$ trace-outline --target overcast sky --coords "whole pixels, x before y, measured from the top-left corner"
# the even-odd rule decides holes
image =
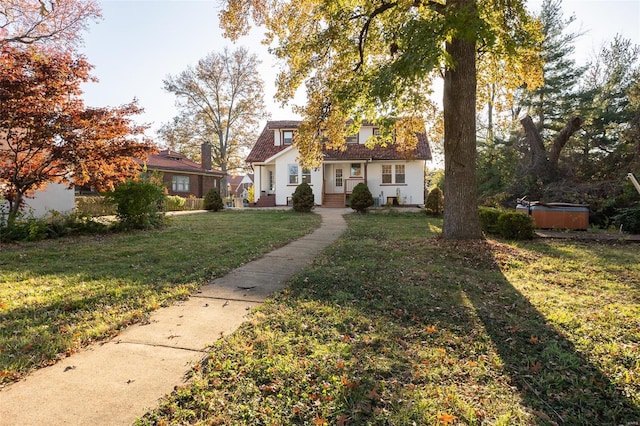
[[[138,120],[151,125],[150,136],[164,123],[170,121],[176,114],[173,95],[164,91],[162,82],[168,74],[176,75],[212,51],[219,52],[226,46],[235,48],[231,42],[223,38],[218,25],[219,1],[119,0],[102,0],[103,19],[86,34],[83,52],[95,67],[93,73],[100,81],[83,86],[85,103],[90,106],[116,106],[128,103],[135,97],[146,111]],[[565,0],[562,5],[566,17],[575,14],[576,20],[569,30],[586,33],[577,42],[576,62],[582,64],[618,33],[640,45],[640,0]],[[237,45],[246,47],[262,60],[261,72],[265,85],[265,101],[272,119],[296,119],[289,108],[282,108],[274,100],[275,61],[260,42],[261,38],[257,30],[252,35],[239,40]],[[538,12],[542,1],[529,0],[531,11]]]

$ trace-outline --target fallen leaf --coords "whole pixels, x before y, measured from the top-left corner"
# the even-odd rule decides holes
[[[341,378],[341,381],[344,386],[349,389],[353,389],[357,387],[358,385],[358,383],[357,382],[349,381],[346,376],[343,375]]]
[[[530,370],[534,373],[538,373],[541,370],[542,366],[540,362],[536,362],[530,366]]]
[[[315,425],[317,425],[319,426],[328,424],[326,419],[322,418],[316,417],[315,421]]]
[[[539,338],[535,336],[532,335],[529,340],[530,343],[533,344],[538,344],[539,342]]]
[[[430,333],[435,333],[436,331],[436,327],[432,326],[427,326],[426,329],[427,332]]]
[[[346,415],[342,414],[337,418],[336,423],[336,425],[339,426],[346,426],[348,423],[348,418]]]
[[[438,421],[442,422],[442,424],[447,425],[450,423],[452,423],[456,418],[456,417],[450,414],[446,413],[438,413],[437,417]]]
[[[365,395],[366,397],[367,398],[372,400],[381,398],[378,392],[378,388],[377,386],[375,387]]]

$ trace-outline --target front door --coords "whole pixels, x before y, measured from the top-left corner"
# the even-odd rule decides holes
[[[343,168],[340,166],[334,166],[333,181],[333,185],[332,192],[335,193],[343,193],[344,191],[344,186]]]
[[[325,164],[324,175],[325,173],[325,184],[324,193],[329,194],[337,194],[335,193],[344,194],[344,185],[346,184],[346,180],[344,175],[345,169],[343,164]],[[348,172],[348,168],[346,171]]]

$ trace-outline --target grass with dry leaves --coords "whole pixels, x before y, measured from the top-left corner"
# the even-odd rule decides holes
[[[637,245],[541,240],[514,243],[505,241],[453,242],[437,238],[441,221],[418,214],[391,214],[348,215],[349,230],[309,267],[293,279],[287,289],[257,311],[238,331],[217,343],[199,366],[194,367],[190,383],[178,388],[155,409],[139,420],[138,424],[211,424],[412,425],[494,424],[499,425],[564,424],[633,425],[640,419],[640,255]]]
[[[67,238],[29,243],[0,245],[0,386],[19,379],[35,368],[51,364],[92,342],[109,338],[127,325],[144,320],[150,311],[187,296],[206,282],[244,263],[306,234],[319,226],[319,215],[303,215],[288,211],[255,211],[200,213],[173,217],[168,227],[159,230],[92,237]]]

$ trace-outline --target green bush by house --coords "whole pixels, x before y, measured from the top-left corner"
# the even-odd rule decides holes
[[[293,208],[296,212],[310,212],[314,205],[314,197],[313,192],[310,186],[306,182],[302,182],[296,189],[292,196]]]
[[[374,201],[371,193],[369,189],[366,184],[362,183],[358,183],[353,189],[350,199],[350,207],[360,213],[366,213],[368,208],[374,205]]]
[[[444,197],[442,192],[440,188],[436,186],[429,193],[425,202],[425,210],[427,214],[437,216],[443,213],[444,205]]]

